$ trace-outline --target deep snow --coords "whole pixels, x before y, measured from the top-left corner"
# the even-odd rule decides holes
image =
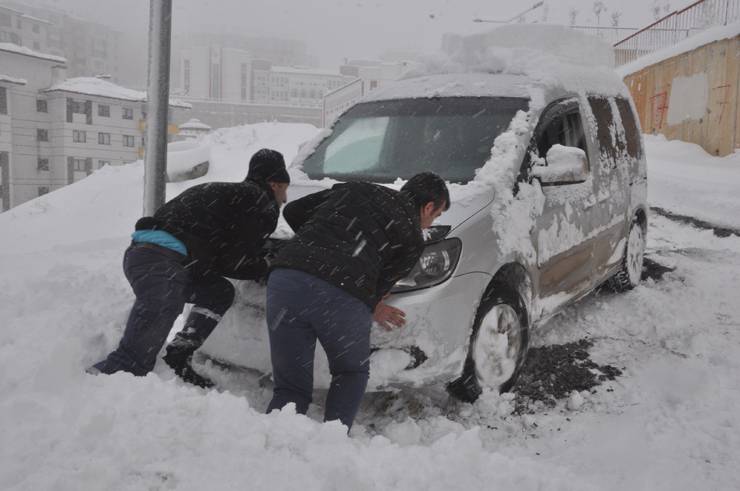
[[[223,390],[206,392],[183,384],[161,363],[148,378],[87,376],[83,370],[117,342],[133,297],[120,269],[121,256],[141,204],[141,164],[104,168],[85,180],[0,215],[0,394],[0,489],[341,489],[740,489],[740,472],[736,464],[740,438],[736,418],[740,397],[740,302],[740,237],[722,237],[654,215],[650,220],[648,257],[676,269],[659,281],[650,280],[626,295],[603,292],[587,297],[534,334],[536,347],[592,339],[591,357],[598,363],[618,366],[625,374],[591,392],[575,393],[552,409],[534,404],[530,414],[515,415],[513,395],[486,393],[473,405],[452,401],[438,388],[368,396],[351,439],[338,424],[318,424],[319,406],[307,417],[293,415],[289,409],[267,416],[262,414],[270,392],[253,373],[206,367]],[[736,167],[686,151],[684,144],[647,138],[651,202],[662,206],[685,205],[704,189],[712,191],[713,201],[694,200],[693,212],[705,213],[706,219],[734,220],[737,200],[729,191]],[[197,181],[243,179],[249,155],[265,145],[279,149],[290,159],[317,130],[309,126],[267,124],[217,131],[211,138],[211,172],[201,180],[167,185],[169,198]]]

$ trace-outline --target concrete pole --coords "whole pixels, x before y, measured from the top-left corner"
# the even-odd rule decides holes
[[[149,50],[148,69],[148,97],[146,127],[145,169],[144,180],[144,216],[150,216],[164,204],[167,162],[167,129],[168,125],[171,28],[172,0],[150,0]]]

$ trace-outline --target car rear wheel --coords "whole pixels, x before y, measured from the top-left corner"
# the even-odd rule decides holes
[[[464,401],[471,402],[477,399],[483,389],[491,389],[506,392],[513,386],[525,360],[528,347],[528,334],[526,310],[520,296],[512,292],[508,294],[495,294],[484,300],[479,308],[474,327],[468,356],[461,377],[448,385],[449,392],[454,396]]]
[[[625,291],[633,289],[639,284],[641,279],[646,245],[645,231],[639,222],[635,220],[632,224],[630,230],[621,267],[612,279],[612,286],[618,291]]]

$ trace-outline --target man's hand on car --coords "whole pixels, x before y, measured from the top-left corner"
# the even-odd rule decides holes
[[[382,326],[385,330],[390,331],[396,328],[400,328],[404,326],[406,322],[405,317],[406,315],[404,311],[386,304],[382,300],[375,308],[373,316],[374,321]]]

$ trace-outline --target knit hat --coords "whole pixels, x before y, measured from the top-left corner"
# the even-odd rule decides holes
[[[258,181],[284,183],[290,183],[290,178],[287,171],[283,155],[279,152],[275,150],[265,148],[258,151],[251,157],[247,179]]]

